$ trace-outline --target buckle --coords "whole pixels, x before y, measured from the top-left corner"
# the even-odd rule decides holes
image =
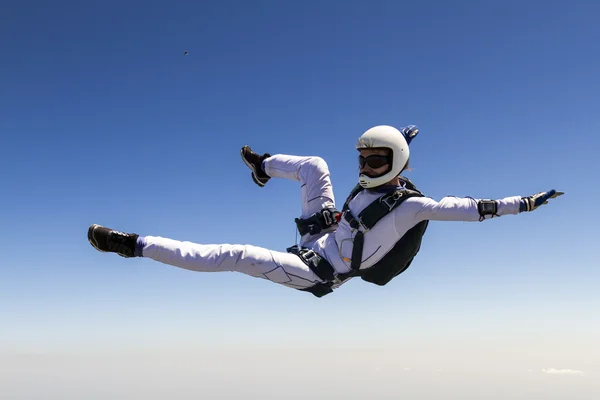
[[[318,264],[318,257],[316,253],[312,250],[308,249],[310,250],[301,251],[301,256],[309,263],[315,266],[315,268]]]
[[[343,217],[348,223],[352,229],[357,229],[361,227],[362,227],[365,232],[369,230],[371,228],[369,228],[362,222],[362,218],[357,219],[352,216],[349,210],[343,213]]]
[[[403,193],[399,191],[394,192],[391,196],[381,198],[380,202],[384,203],[389,209],[388,211],[391,211],[394,206],[397,202],[403,195]]]
[[[361,227],[362,227],[364,232],[366,232],[370,230],[370,228],[369,228],[363,223],[362,218],[362,217],[357,220],[357,221],[360,226]]]
[[[325,282],[341,283],[340,282],[339,278],[337,278],[335,269],[327,262],[320,257],[317,253],[310,249],[302,249],[300,256],[307,264],[312,271],[322,280]],[[322,259],[323,264],[319,263]]]
[[[339,223],[341,216],[341,212],[334,208],[329,208],[327,209],[322,209],[320,212],[322,219],[322,220],[326,227],[330,227]]]
[[[335,218],[334,220],[333,214],[330,210],[326,209],[322,210],[322,215],[326,226],[328,227],[332,225],[333,225]]]
[[[343,283],[343,282],[339,277],[337,273],[334,273],[333,279],[331,281],[332,285],[339,285]]]

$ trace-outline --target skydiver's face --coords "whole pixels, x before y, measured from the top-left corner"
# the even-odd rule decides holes
[[[359,161],[360,173],[371,177],[376,176],[385,172],[389,166],[389,161],[387,158],[390,153],[389,149],[366,148],[368,149],[360,149]]]

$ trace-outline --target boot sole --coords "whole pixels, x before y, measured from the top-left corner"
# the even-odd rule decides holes
[[[107,252],[97,247],[97,242],[94,236],[94,231],[95,233],[96,228],[100,228],[101,226],[97,224],[93,224],[89,227],[88,232],[88,240],[91,245],[98,251],[103,252]]]
[[[261,187],[265,187],[265,183],[260,182],[260,181],[256,176],[255,169],[254,165],[250,163],[245,159],[244,154],[243,147],[240,151],[240,154],[243,161],[248,167],[252,172],[251,171],[252,177],[254,182]]]

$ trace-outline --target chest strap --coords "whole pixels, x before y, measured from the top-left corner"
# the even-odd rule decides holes
[[[348,203],[345,204],[343,210],[343,217],[349,224],[352,228],[357,230],[354,238],[350,265],[351,271],[344,274],[338,274],[338,279],[344,280],[350,277],[360,276],[360,268],[364,243],[364,233],[371,229],[377,222],[405,200],[410,197],[417,196],[421,196],[421,193],[415,190],[405,189],[401,189],[385,194],[365,208],[358,216],[358,219],[354,218],[349,209]]]
[[[335,283],[340,283],[349,278],[361,275],[360,268],[364,243],[364,233],[371,229],[377,222],[405,200],[410,197],[423,195],[417,190],[407,189],[395,190],[383,195],[369,205],[358,215],[358,219],[354,218],[349,208],[349,201],[363,189],[358,184],[348,197],[341,212],[335,209],[325,209],[306,219],[295,219],[301,236],[307,233],[315,234],[326,228],[336,224],[343,218],[347,221],[350,226],[357,231],[353,240],[353,246],[350,266],[352,271],[335,275],[335,270],[328,261],[312,250],[295,245],[286,249],[288,253],[297,254],[305,263],[323,282],[308,288],[298,290],[310,292],[316,296],[321,297],[332,292],[331,286]],[[407,180],[411,188],[415,187]]]

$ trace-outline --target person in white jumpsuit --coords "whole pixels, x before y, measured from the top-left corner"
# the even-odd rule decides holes
[[[142,257],[187,270],[202,272],[236,272],[263,279],[295,289],[305,290],[323,282],[298,254],[259,247],[249,244],[201,244],[158,236],[126,233],[93,223],[88,230],[88,241],[98,251],[115,253],[123,257]],[[364,234],[364,241],[360,269],[369,268],[382,258],[407,231],[422,221],[480,221],[532,210],[563,193],[552,190],[525,197],[515,195],[492,201],[494,212],[482,215],[479,206],[481,199],[448,196],[437,201],[428,197],[410,197]],[[380,197],[382,188],[402,188],[403,182],[398,178],[407,166],[410,154],[409,144],[419,131],[414,125],[399,130],[388,125],[378,125],[364,132],[358,142],[360,172],[358,182],[364,189],[349,202],[349,211],[355,217],[370,203]],[[308,218],[324,209],[336,207],[328,165],[322,157],[266,153],[262,155],[253,152],[250,147],[244,146],[241,151],[242,159],[251,170],[251,176],[255,183],[262,187],[272,178],[288,179],[298,182],[301,198],[301,218]],[[301,235],[299,246],[313,250],[332,266],[336,274],[350,273],[353,241],[357,231],[342,217],[339,222],[316,234]],[[350,279],[330,285],[335,290]]]

